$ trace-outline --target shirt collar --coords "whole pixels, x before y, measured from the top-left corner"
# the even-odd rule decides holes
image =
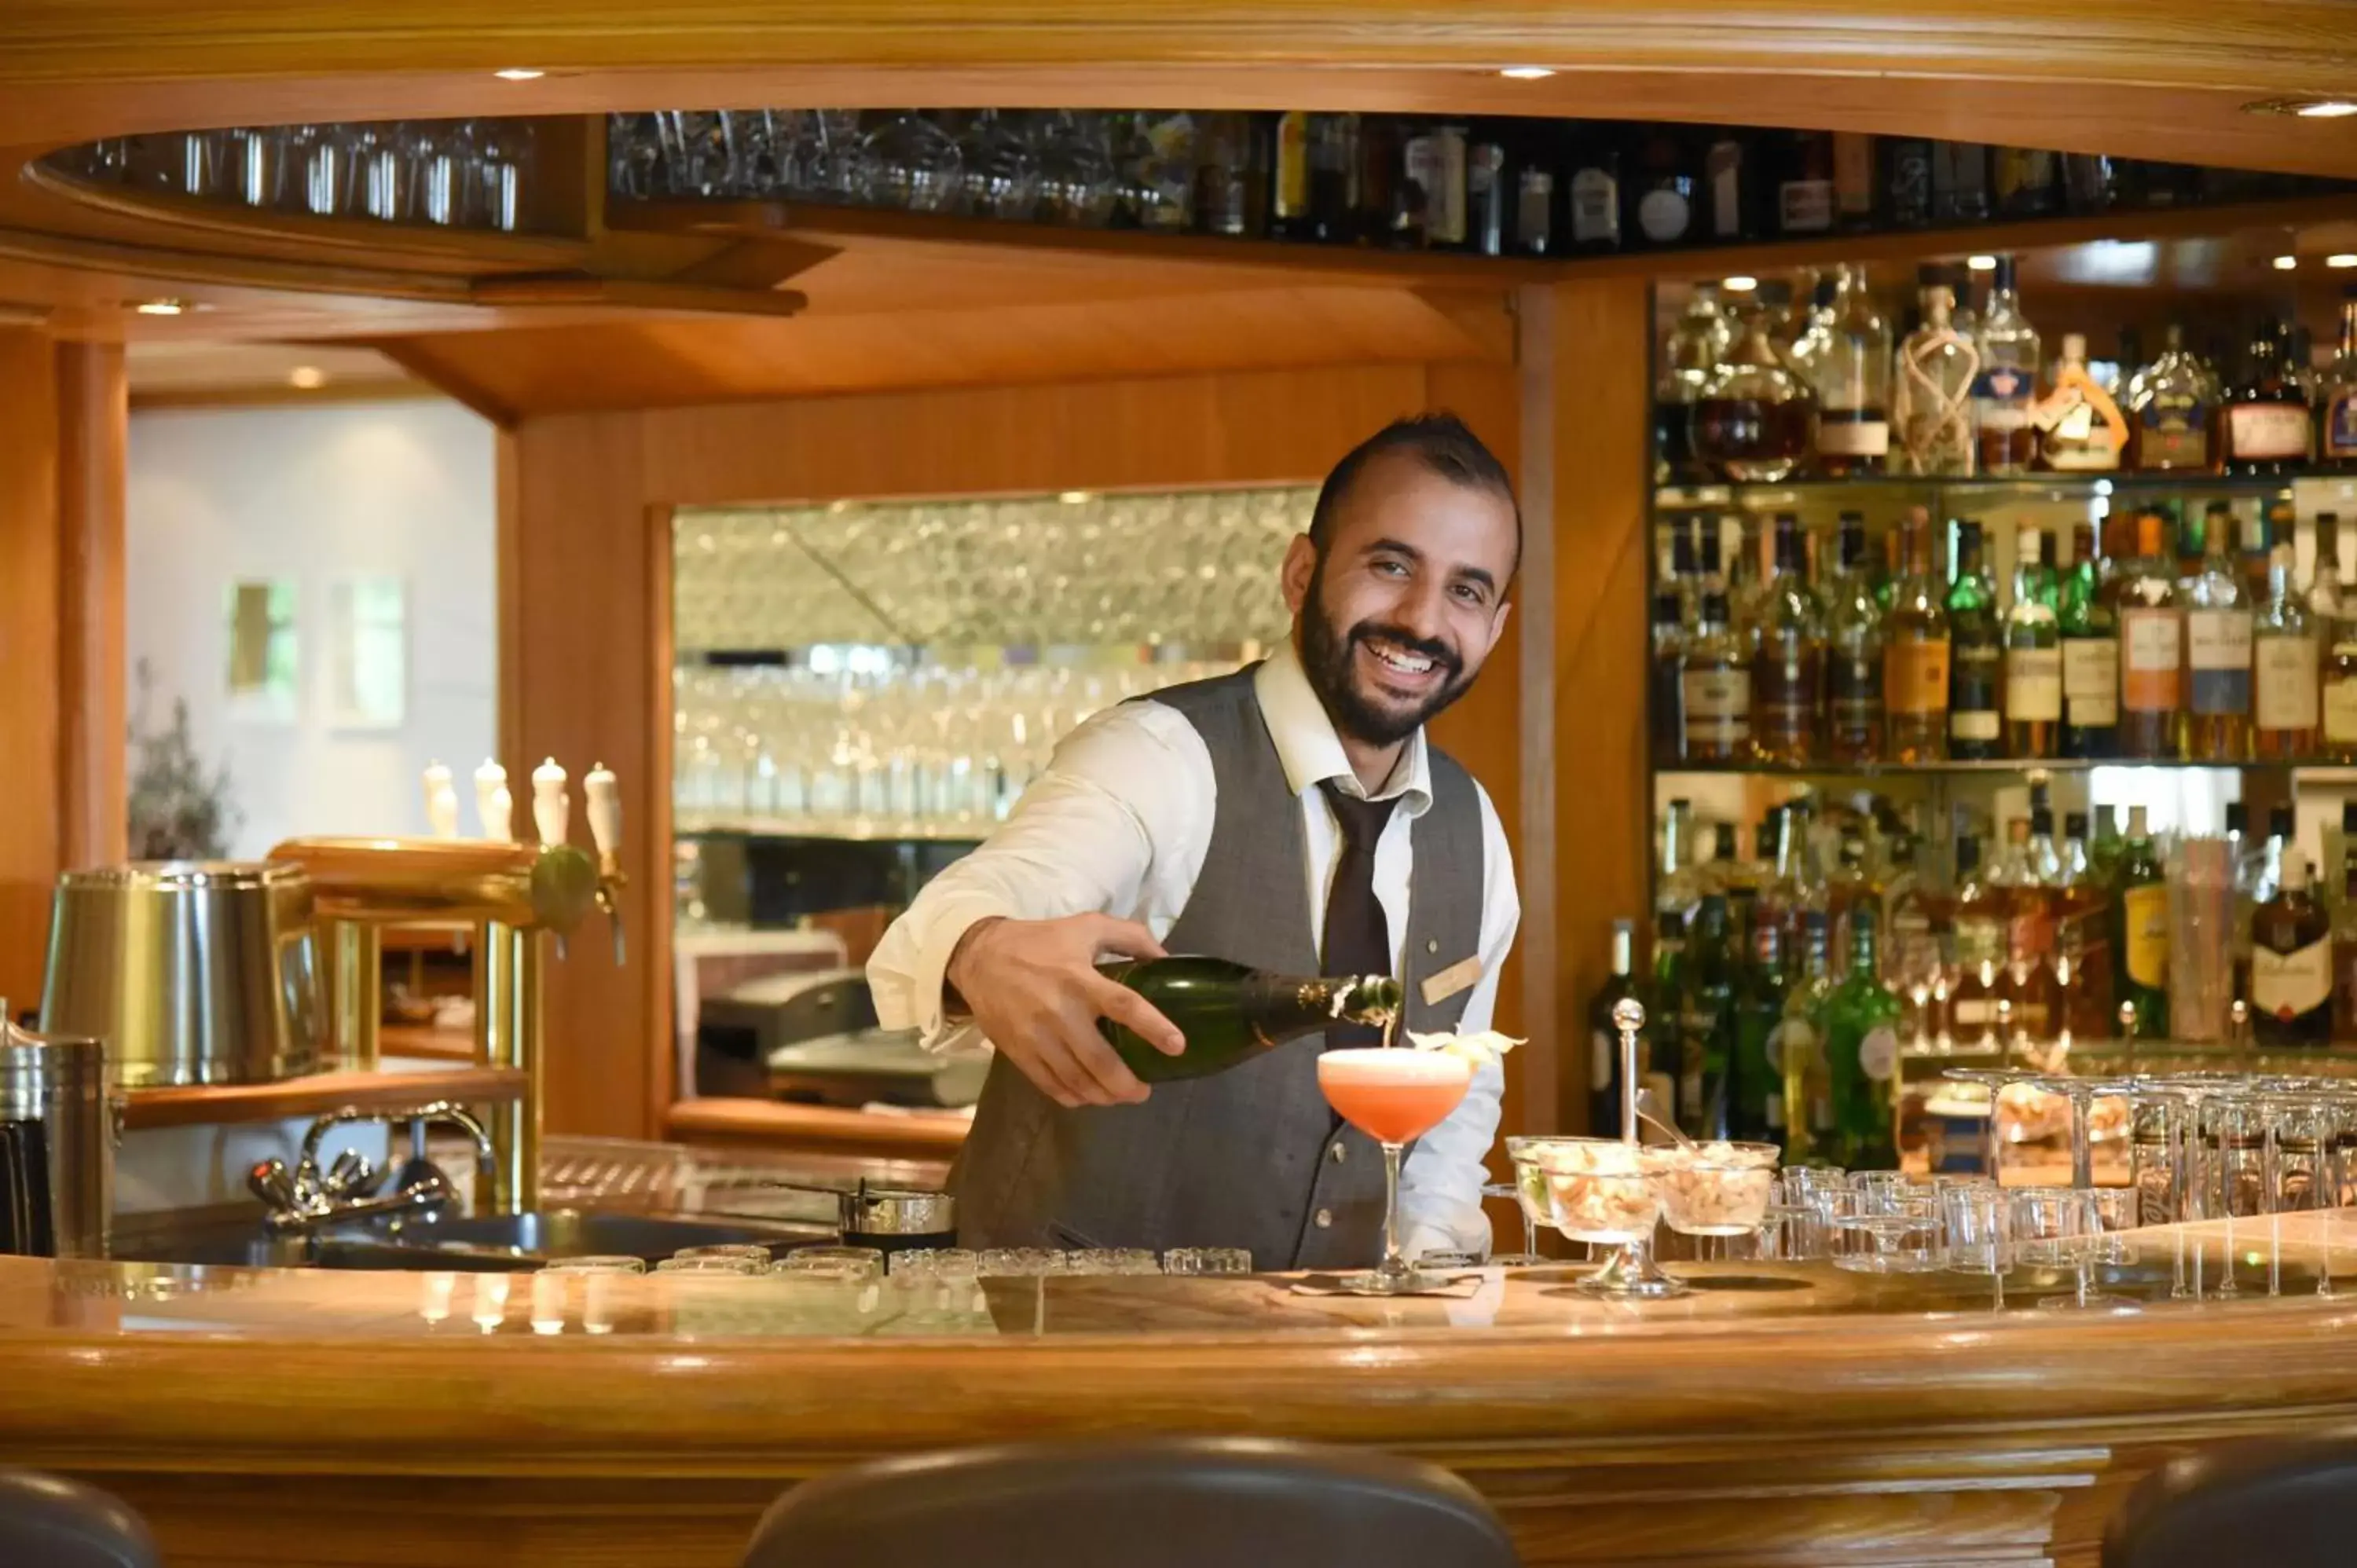
[[[1293,642],[1288,639],[1275,649],[1255,674],[1255,693],[1290,788],[1297,797],[1329,779],[1339,779],[1345,793],[1365,796],[1329,717],[1302,668]],[[1432,800],[1426,737],[1420,725],[1406,741],[1390,778],[1370,799],[1403,798],[1405,811],[1412,817],[1422,814]]]

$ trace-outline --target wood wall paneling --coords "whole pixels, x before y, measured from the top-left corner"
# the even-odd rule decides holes
[[[54,348],[48,337],[31,328],[0,328],[0,757],[7,759],[11,781],[6,809],[0,811],[0,995],[19,1011],[38,1004],[53,882],[59,869],[63,828],[58,796],[59,746],[59,599],[58,372]]]
[[[127,762],[124,600],[124,515],[127,467],[127,381],[121,344],[62,343],[56,349],[59,417],[58,533],[59,547],[59,794],[61,814],[60,867],[107,864],[126,858]]]

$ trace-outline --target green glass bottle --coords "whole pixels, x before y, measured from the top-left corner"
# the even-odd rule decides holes
[[[1692,926],[1680,1015],[1681,1054],[1676,1122],[1681,1128],[1695,1138],[1727,1138],[1728,1070],[1734,1049],[1734,1018],[1738,958],[1728,902],[1723,894],[1711,893],[1699,901]]]
[[[1852,956],[1847,975],[1824,1002],[1820,1028],[1832,1098],[1834,1156],[1840,1165],[1854,1170],[1896,1168],[1896,1124],[1900,998],[1878,978],[1877,921],[1873,909],[1862,907],[1852,915]]]
[[[1746,967],[1736,998],[1735,1036],[1728,1098],[1728,1135],[1740,1141],[1784,1143],[1784,1090],[1773,1051],[1791,987],[1785,961],[1784,933],[1774,921],[1756,921],[1750,934],[1751,962]]]
[[[1641,1060],[1641,1090],[1649,1096],[1654,1116],[1674,1120],[1678,1105],[1678,1084],[1681,1072],[1681,1015],[1686,964],[1684,916],[1674,910],[1663,909],[1656,914],[1651,981],[1644,999],[1648,1020],[1640,1046],[1644,1053]],[[1598,1131],[1607,1136],[1621,1133],[1616,1108],[1613,1120]]]
[[[2114,879],[2116,890],[2115,940],[2115,1000],[2136,1005],[2135,1036],[2139,1038],[2168,1038],[2168,900],[2165,872],[2149,838],[2145,807],[2134,807]]]
[[[1945,602],[1951,641],[1951,682],[1948,756],[1964,760],[1987,760],[2005,756],[2002,726],[2005,640],[1994,587],[1984,570],[1982,526],[1973,521],[1955,521],[1956,573]]]
[[[1823,909],[1804,911],[1799,923],[1800,972],[1786,993],[1780,1026],[1770,1052],[1782,1086],[1785,1156],[1786,1164],[1835,1163],[1830,1087],[1820,1030],[1824,1006],[1835,988],[1831,974],[1830,918]]]
[[[2074,525],[2073,561],[2059,614],[2063,661],[2063,714],[2060,740],[2061,757],[2099,760],[2116,754],[2118,727],[2118,628],[2115,609],[2104,595],[2104,573],[2097,532],[2091,522]]]
[[[1204,956],[1176,956],[1100,964],[1100,972],[1147,999],[1178,1028],[1187,1043],[1183,1053],[1170,1057],[1111,1019],[1099,1019],[1100,1031],[1139,1079],[1148,1084],[1201,1077],[1219,1072],[1339,1022],[1386,1026],[1398,1015],[1404,998],[1400,982],[1388,976],[1287,977],[1255,971],[1243,964]]]

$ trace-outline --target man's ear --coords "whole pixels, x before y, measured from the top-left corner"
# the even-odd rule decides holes
[[[1310,585],[1316,573],[1317,554],[1316,547],[1306,534],[1295,535],[1289,544],[1281,569],[1281,584],[1284,598],[1289,613],[1297,619],[1308,599]]]

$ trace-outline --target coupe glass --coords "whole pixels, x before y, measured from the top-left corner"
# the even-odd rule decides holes
[[[1385,1295],[1435,1289],[1446,1283],[1445,1276],[1418,1270],[1402,1254],[1398,1219],[1398,1178],[1405,1145],[1432,1130],[1455,1111],[1470,1087],[1472,1068],[1464,1058],[1450,1052],[1372,1047],[1328,1050],[1318,1058],[1319,1086],[1337,1114],[1382,1145],[1385,1165],[1384,1256],[1375,1269],[1344,1276],[1340,1286],[1346,1294]]]

